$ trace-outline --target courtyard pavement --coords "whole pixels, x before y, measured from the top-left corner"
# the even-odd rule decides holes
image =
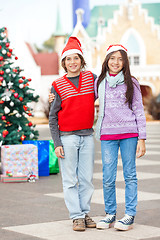
[[[137,214],[135,221],[134,229],[126,232],[118,231],[112,228],[107,230],[88,229],[84,232],[74,232],[72,229],[72,222],[69,218],[67,210],[64,203],[63,196],[61,178],[61,173],[51,175],[47,177],[41,177],[34,183],[0,183],[0,240],[34,240],[38,239],[55,240],[106,240],[130,240],[134,239],[145,240],[160,240],[160,122],[147,122],[147,139],[146,143],[147,151],[145,156],[137,160],[138,192],[138,201]],[[97,222],[104,216],[104,209],[102,185],[102,168],[101,159],[100,142],[95,141],[95,157],[94,180],[94,185],[95,189],[92,200],[90,216]],[[124,213],[124,184],[121,160],[119,156],[117,179],[116,188],[117,186],[117,219],[123,217]],[[48,125],[37,125],[40,134],[39,139],[51,139]]]

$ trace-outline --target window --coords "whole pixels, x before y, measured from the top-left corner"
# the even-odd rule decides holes
[[[140,63],[140,61],[139,56],[134,56],[134,65],[139,65]]]
[[[136,66],[140,65],[140,57],[136,55],[137,56],[129,56],[129,62],[131,66]]]

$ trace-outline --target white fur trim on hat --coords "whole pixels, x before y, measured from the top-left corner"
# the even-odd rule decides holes
[[[123,46],[119,44],[115,44],[117,45],[110,45],[108,49],[107,48],[106,57],[109,53],[114,52],[120,50],[122,50],[126,52],[127,54],[127,49]]]
[[[62,54],[61,59],[61,60],[65,58],[66,56],[76,53],[81,55],[82,56],[83,56],[82,52],[80,50],[76,49],[71,49],[66,51]]]

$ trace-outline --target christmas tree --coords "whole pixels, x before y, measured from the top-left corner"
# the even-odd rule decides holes
[[[23,70],[20,69],[20,67],[13,67],[14,61],[18,59],[13,53],[13,49],[10,47],[10,43],[7,36],[6,32],[6,28],[0,28],[0,143],[4,145],[9,144],[18,144],[24,140],[38,139],[38,131],[35,130],[35,125],[33,125],[31,121],[27,119],[34,115],[32,113],[33,110],[30,103],[38,101],[39,96],[34,94],[34,89],[29,87],[29,82],[32,80],[26,78],[22,74]]]

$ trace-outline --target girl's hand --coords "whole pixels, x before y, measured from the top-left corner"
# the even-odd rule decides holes
[[[136,155],[137,153],[137,158],[139,158],[145,154],[146,153],[145,140],[143,139],[141,139],[138,141]]]
[[[48,98],[49,96],[49,103],[53,103],[52,102],[55,98],[55,96],[52,92],[51,94],[51,89],[49,92]]]
[[[55,153],[58,158],[64,158],[64,154],[63,147],[61,146],[59,146],[55,148]]]

